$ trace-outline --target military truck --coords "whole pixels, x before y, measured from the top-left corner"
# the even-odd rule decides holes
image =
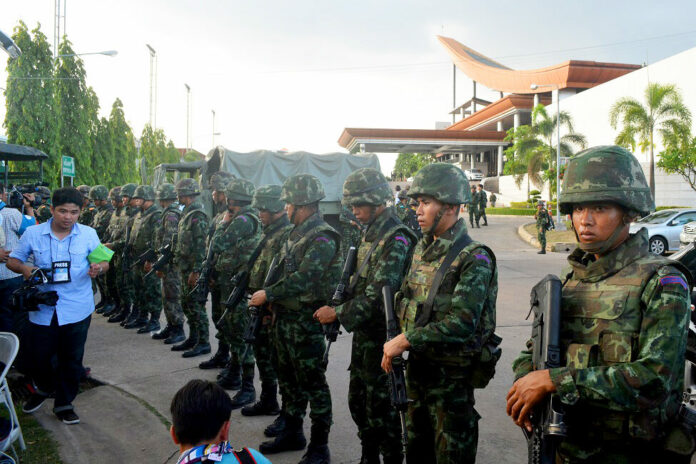
[[[289,153],[261,150],[245,153],[235,152],[219,146],[209,152],[205,160],[192,162],[161,164],[155,168],[153,185],[156,187],[167,180],[173,181],[185,177],[198,177],[203,190],[202,198],[208,214],[212,212],[212,194],[208,188],[210,176],[219,171],[229,172],[237,177],[249,180],[256,186],[272,184],[282,185],[286,178],[295,174],[306,173],[314,175],[320,179],[325,189],[326,197],[320,203],[320,210],[330,224],[337,226],[341,209],[342,187],[347,175],[358,169],[368,167],[380,170],[379,158],[374,154],[354,154],[342,153],[314,154],[306,152],[293,152]]]

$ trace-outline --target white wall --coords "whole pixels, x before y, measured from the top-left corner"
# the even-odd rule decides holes
[[[685,104],[692,112],[696,122],[696,47],[688,50],[573,96],[560,99],[561,111],[568,111],[573,119],[575,131],[587,137],[588,147],[613,144],[620,127],[612,129],[609,123],[609,109],[619,98],[628,96],[644,103],[644,93],[649,81],[664,84],[675,84],[681,92]],[[668,175],[656,169],[656,205],[696,206],[696,194],[679,175]],[[643,166],[647,178],[649,174],[648,169],[649,153],[641,153],[637,147],[636,156]],[[655,133],[655,158],[659,160],[659,153],[663,148],[661,138]],[[557,104],[553,103],[546,108],[551,114],[555,114]]]
[[[497,202],[505,206],[509,206],[510,202],[523,202],[527,201],[527,175],[525,174],[522,182],[518,188],[514,180],[513,176],[509,175],[499,177],[499,194],[496,194],[498,198]],[[530,182],[530,190],[540,190],[542,194],[542,199],[548,200],[548,184],[545,184],[541,189]]]

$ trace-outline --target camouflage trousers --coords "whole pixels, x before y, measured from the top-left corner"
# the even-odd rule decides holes
[[[241,366],[243,378],[253,378],[254,374],[254,353],[253,348],[247,345],[244,341],[243,337],[246,326],[249,320],[249,316],[246,299],[233,308],[229,308],[225,317],[218,329],[222,334],[222,339],[229,345],[230,355],[230,362],[232,366]],[[219,287],[223,302],[228,298],[223,295],[229,295],[233,289],[228,280]],[[225,306],[221,303],[221,307],[220,311],[221,315],[226,310]]]
[[[221,330],[217,327],[216,323],[217,324],[224,311],[224,307],[221,300],[221,292],[219,283],[217,281],[212,285],[210,285],[211,305],[211,312],[213,324],[216,325],[216,334],[215,336],[220,343],[227,343]]]
[[[537,229],[537,238],[539,245],[540,245],[542,250],[546,250],[546,230],[543,228],[539,228],[541,229]]]
[[[277,362],[272,330],[270,323],[270,316],[265,316],[264,321],[253,348],[255,360],[259,371],[259,376],[262,383],[273,385],[277,384],[277,376],[276,372]]]
[[[562,443],[556,459],[556,464],[636,464],[651,463],[690,464],[691,456],[679,455],[673,452],[663,449],[662,444],[657,441],[645,441],[636,439],[619,441],[589,440],[585,436],[579,441],[575,441],[570,438]]]
[[[118,283],[117,276],[120,276],[120,261],[115,255],[110,263],[110,267],[105,276],[106,286],[106,292],[110,299],[112,299],[119,306],[121,301],[120,294],[118,288],[119,287]]]
[[[184,322],[184,315],[180,301],[181,295],[181,278],[179,272],[174,268],[170,268],[165,274],[160,283],[161,295],[162,303],[167,324],[171,326],[181,326]]]
[[[116,278],[120,297],[123,303],[128,305],[133,304],[137,301],[135,299],[134,278],[134,273],[129,269],[123,269],[128,264],[120,260],[120,264],[118,270]]]
[[[371,334],[355,331],[353,337],[350,370],[350,379],[348,397],[348,403],[351,415],[358,429],[358,434],[363,448],[377,451],[385,458],[385,462],[393,462],[402,460],[401,439],[401,426],[398,414],[391,404],[388,375],[381,369],[380,365],[382,357],[383,334]]]
[[[194,287],[188,285],[188,278],[191,270],[182,270],[180,275],[181,281],[181,303],[183,311],[188,323],[190,331],[190,336],[195,335],[198,339],[199,343],[209,343],[209,324],[207,314],[204,303],[199,302],[195,300],[196,295],[189,295]]]
[[[139,311],[139,317],[144,318],[149,316],[154,320],[159,320],[162,308],[162,300],[160,282],[159,278],[153,273],[146,278],[145,277],[146,272],[140,268],[134,271],[135,278],[134,280],[137,300],[136,305]]]
[[[478,224],[479,220],[478,212],[477,209],[473,208],[470,206],[468,207],[469,219],[471,226],[474,226],[475,223]]]
[[[477,223],[479,222],[482,217],[485,223],[487,224],[487,218],[485,210],[485,208],[479,208],[477,211],[476,217],[476,221]]]
[[[430,361],[419,359],[411,353],[408,364],[406,377],[409,402],[407,420],[408,429],[407,464],[423,463],[444,464],[462,464],[475,462],[477,448],[479,415],[474,408],[474,399],[473,390],[465,381],[468,376],[465,369],[454,367],[445,367],[434,364]]]
[[[310,415],[313,424],[322,425],[328,428],[332,422],[331,394],[325,376],[326,367],[323,362],[323,353],[325,349],[324,335],[320,324],[312,319],[314,309],[310,307],[303,307],[298,310],[287,310],[283,308],[276,308],[276,317],[274,330],[277,358],[277,373],[282,392],[286,414],[290,417],[298,419],[304,418],[308,402],[311,408]]]

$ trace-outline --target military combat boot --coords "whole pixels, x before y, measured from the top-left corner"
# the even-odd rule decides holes
[[[253,375],[250,377],[247,376],[242,379],[242,383],[241,388],[235,395],[232,399],[232,409],[237,409],[241,408],[246,405],[254,402],[256,398],[255,389],[253,381]]]
[[[120,308],[120,305],[113,301],[112,301],[106,305],[103,310],[101,314],[105,317],[109,317],[116,313]]]
[[[200,369],[205,369],[224,368],[229,360],[230,357],[229,352],[229,345],[219,342],[218,349],[214,356],[208,360],[200,363],[199,366]]]
[[[281,411],[277,418],[268,426],[264,430],[264,435],[268,437],[274,437],[278,436],[285,427],[286,421],[286,417],[284,412],[281,408]]]
[[[206,342],[207,343],[198,343],[193,347],[189,350],[184,352],[181,357],[188,358],[193,357],[201,355],[208,354],[211,352],[211,348],[210,344]]]
[[[198,336],[197,331],[190,327],[189,334],[188,338],[183,342],[176,345],[172,346],[171,351],[184,351],[189,350],[195,347],[198,343]]]
[[[299,464],[330,464],[330,454],[328,446],[328,437],[330,429],[330,425],[319,422],[313,422],[311,428],[311,434],[310,443],[305,454],[300,461]]]
[[[123,327],[127,329],[131,329],[135,328],[139,329],[146,326],[148,322],[147,316],[146,314],[142,315],[140,311],[135,318],[131,318],[130,322],[127,322]]]
[[[168,337],[164,340],[164,344],[171,345],[169,344],[174,344],[182,342],[185,338],[184,330],[182,325],[178,325],[176,326],[172,326]]]
[[[217,380],[217,384],[223,388],[227,390],[240,390],[242,382],[241,377],[241,366],[235,362],[235,363],[230,362],[228,367],[221,373]]]
[[[129,313],[127,314],[125,319],[119,323],[123,328],[127,324],[134,321],[138,318],[139,314],[139,310],[133,305],[131,305]]]
[[[302,427],[302,419],[290,417],[287,417],[285,427],[275,439],[264,442],[260,445],[259,450],[264,454],[273,454],[285,451],[292,451],[301,450],[306,447],[306,439]]]
[[[546,250],[544,249],[543,249],[538,252],[536,253],[539,254],[546,254]]]
[[[172,326],[168,324],[166,324],[165,328],[162,329],[158,331],[152,333],[151,338],[155,340],[163,340],[167,339],[170,335],[172,330]]]
[[[154,313],[147,322],[145,326],[141,327],[136,333],[141,334],[148,333],[157,331],[160,329],[159,316],[158,314],[156,318]]]
[[[270,415],[277,415],[280,411],[277,399],[277,384],[274,382],[263,382],[261,391],[260,400],[252,405],[243,407],[241,411],[242,415],[247,416]]]
[[[119,323],[126,319],[126,318],[130,313],[130,305],[123,303],[119,310],[109,317],[108,322],[111,323]]]

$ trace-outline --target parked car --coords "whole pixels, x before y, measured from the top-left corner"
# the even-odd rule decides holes
[[[696,209],[668,209],[655,212],[638,220],[631,224],[629,232],[634,233],[643,228],[647,230],[649,237],[649,247],[651,252],[661,255],[669,251],[677,251],[680,247],[680,236],[683,226],[688,223],[696,220]]]
[[[473,181],[479,181],[483,180],[483,174],[481,170],[476,168],[472,169],[468,169],[464,171],[465,174],[468,180]]]
[[[696,221],[692,221],[684,225],[681,233],[680,234],[680,250],[683,250],[691,244],[696,242]]]

